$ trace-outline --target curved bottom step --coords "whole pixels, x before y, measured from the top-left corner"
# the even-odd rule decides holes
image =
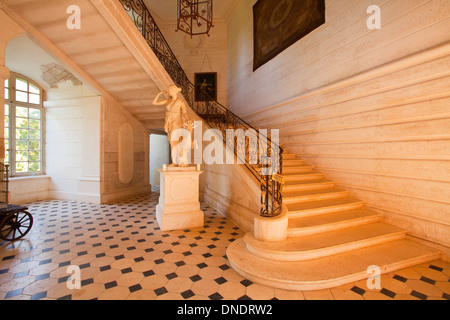
[[[231,244],[227,249],[227,256],[233,269],[242,276],[256,283],[272,287],[288,290],[305,291],[327,289],[369,278],[372,274],[367,273],[368,268],[374,265],[379,267],[382,273],[390,272],[440,258],[441,253],[437,250],[406,239],[391,242],[349,252],[313,260],[296,262],[287,262],[273,261],[257,257],[249,252],[243,239],[239,239]]]
[[[403,239],[406,234],[406,230],[386,223],[379,222],[370,224],[338,230],[306,236],[300,237],[289,238],[283,241],[271,243],[257,240],[251,232],[246,234],[244,238],[248,251],[255,255],[269,260],[280,261],[302,261],[315,259],[364,248],[375,245]]]
[[[306,236],[323,232],[328,232],[346,228],[355,227],[366,224],[380,222],[382,219],[382,214],[363,208],[364,209],[359,209],[310,217],[298,218],[293,218],[289,219],[288,232],[288,238]]]

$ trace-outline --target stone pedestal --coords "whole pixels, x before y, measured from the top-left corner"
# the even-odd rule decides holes
[[[156,209],[156,215],[158,223],[162,231],[169,231],[200,227],[204,227],[204,213],[200,210],[199,193],[199,177],[202,172],[195,167],[177,167],[169,168],[159,170],[161,175],[160,188],[160,194],[159,203]]]

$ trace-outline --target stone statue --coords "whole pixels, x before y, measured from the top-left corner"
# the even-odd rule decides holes
[[[179,87],[173,85],[169,87],[168,91],[163,91],[158,94],[153,101],[153,105],[166,105],[166,113],[164,130],[168,135],[172,153],[172,163],[170,167],[180,166],[183,167],[189,166],[189,161],[188,156],[189,152],[179,140],[172,140],[173,133],[180,129],[186,129],[191,131],[192,123],[189,119],[184,101],[177,95],[182,91]],[[161,95],[165,95],[166,99],[159,100]]]

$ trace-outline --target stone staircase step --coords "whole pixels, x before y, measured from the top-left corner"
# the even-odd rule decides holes
[[[303,160],[283,160],[283,168],[288,167],[297,166],[301,166],[305,165],[305,161]]]
[[[328,189],[313,190],[301,191],[291,191],[283,192],[283,202],[287,205],[292,204],[296,204],[306,202],[325,200],[342,198],[346,198],[350,195],[349,191],[344,190],[337,188],[330,188]]]
[[[323,174],[315,172],[310,172],[312,173],[294,174],[287,174],[283,173],[283,177],[284,177],[286,182],[299,181],[303,181],[320,180],[324,179],[324,178]]]
[[[403,239],[406,234],[406,230],[386,223],[378,222],[365,225],[300,237],[289,238],[284,241],[274,243],[270,243],[256,240],[251,233],[247,233],[244,238],[249,252],[259,257],[276,261],[299,261],[310,260],[320,258],[388,242]]]
[[[283,175],[298,174],[307,173],[311,173],[314,169],[314,167],[312,166],[292,166],[284,167],[283,165]]]
[[[245,237],[234,242],[227,248],[227,256],[233,269],[246,278],[256,283],[286,290],[318,290],[331,288],[365,279],[372,275],[367,269],[372,266],[378,266],[382,274],[440,258],[441,253],[437,250],[405,238],[407,231],[401,228],[384,222],[381,214],[364,207],[364,203],[351,197],[350,192],[337,187],[335,182],[327,180],[322,174],[315,171],[313,166],[309,166],[286,150],[283,156],[283,175],[285,179],[282,190],[283,202],[288,210],[288,220],[287,239],[279,242],[260,241],[255,238],[253,232],[246,233]]]
[[[319,215],[332,213],[341,212],[349,210],[359,209],[363,207],[364,203],[361,201],[348,197],[349,198],[333,199],[329,200],[313,201],[300,203],[290,204],[286,204],[289,211],[289,217],[290,219],[299,217],[303,217]]]
[[[371,223],[378,222],[382,219],[383,215],[363,207],[362,209],[353,210],[322,215],[309,217],[295,218],[289,219],[288,232],[288,237],[299,237],[342,229]]]
[[[315,190],[322,189],[326,189],[335,187],[336,183],[332,181],[324,179],[320,180],[292,181],[287,181],[283,186],[283,192],[298,191]]]
[[[297,158],[297,154],[293,154],[284,152],[282,155],[283,160],[296,160]]]
[[[312,260],[292,262],[274,261],[258,257],[248,252],[244,239],[240,239],[233,242],[227,249],[226,253],[232,267],[243,277],[253,282],[281,289],[305,291],[327,289],[351,283],[369,278],[373,274],[368,272],[369,266],[378,266],[383,274],[441,258],[441,253],[437,250],[410,240],[404,239],[325,257]]]

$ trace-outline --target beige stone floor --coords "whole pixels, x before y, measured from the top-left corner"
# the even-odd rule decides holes
[[[234,240],[242,237],[244,233],[209,206],[202,203],[202,209],[205,213],[205,228],[161,233],[155,218],[155,209],[159,195],[156,191],[150,195],[136,196],[124,202],[106,205],[98,205],[68,201],[45,201],[29,204],[29,209],[34,217],[34,226],[25,239],[14,243],[0,243],[0,299],[16,300],[21,299],[33,300],[44,299],[85,300],[96,299],[119,300],[257,300],[363,300],[411,300],[448,300],[450,296],[450,263],[439,260],[383,275],[380,290],[368,290],[365,280],[332,289],[307,292],[293,292],[262,286],[243,278],[231,268],[226,257],[226,247]],[[69,289],[67,283],[70,275],[67,271],[69,266],[80,267],[81,289]]]

